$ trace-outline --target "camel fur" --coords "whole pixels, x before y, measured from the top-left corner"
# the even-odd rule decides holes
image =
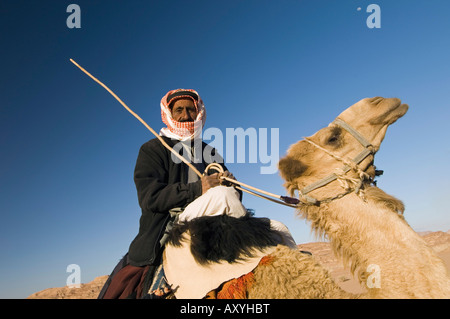
[[[286,155],[279,163],[280,174],[285,181],[284,185],[291,196],[297,195],[301,202],[297,210],[297,215],[307,220],[316,234],[329,240],[335,254],[343,260],[367,292],[359,294],[348,293],[339,287],[328,272],[312,256],[279,244],[269,255],[271,262],[257,267],[253,270],[253,280],[246,293],[248,298],[332,298],[450,298],[450,278],[444,263],[414,230],[408,224],[403,216],[404,206],[402,202],[375,186],[374,180],[375,176],[374,156],[385,136],[387,128],[407,112],[408,106],[396,98],[364,98],[337,116],[371,142],[372,153],[357,165],[352,165],[348,172],[342,172],[343,161],[347,163],[361,152],[362,146],[348,131],[333,123],[308,138],[300,141],[290,147]],[[314,205],[304,201],[300,190],[334,172],[338,172],[340,178],[307,194],[318,200]],[[357,188],[356,181],[361,181]]]

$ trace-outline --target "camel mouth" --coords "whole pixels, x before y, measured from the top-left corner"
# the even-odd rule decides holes
[[[409,105],[407,104],[402,104],[396,109],[400,109],[404,111],[403,112],[401,115],[402,116],[408,111],[409,107]]]
[[[400,100],[399,100],[394,103],[390,105],[384,114],[381,115],[375,118],[370,121],[370,124],[377,125],[382,124],[387,125],[391,125],[406,114],[409,108],[408,104],[402,104]]]
[[[392,112],[391,110],[391,117],[389,122],[388,123],[389,125],[394,123],[397,120],[405,115],[409,108],[410,107],[406,104],[399,104],[397,107],[393,108]]]

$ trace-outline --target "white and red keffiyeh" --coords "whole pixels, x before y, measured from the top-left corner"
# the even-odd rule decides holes
[[[160,107],[161,105],[161,115],[163,123],[168,126],[160,130],[160,135],[183,141],[191,140],[200,136],[206,119],[206,111],[202,100],[197,92],[191,89],[178,89],[169,91],[161,100]],[[192,99],[197,110],[197,118],[192,122],[178,122],[173,119],[171,110],[169,106],[172,101],[182,98],[188,98]],[[177,95],[168,101],[168,97],[173,95]],[[192,95],[192,94],[197,95],[197,100]],[[182,92],[187,92],[187,94],[183,96]],[[179,93],[181,94],[174,94]]]

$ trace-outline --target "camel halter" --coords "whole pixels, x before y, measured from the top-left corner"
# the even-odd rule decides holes
[[[342,128],[352,135],[364,148],[358,155],[351,160],[349,159],[345,159],[331,152],[315,143],[308,138],[304,138],[307,142],[326,153],[332,157],[344,163],[344,166],[336,172],[329,175],[324,178],[305,187],[301,190],[299,190],[299,196],[302,202],[306,200],[306,204],[313,205],[317,205],[321,203],[327,203],[344,196],[352,192],[354,192],[364,199],[361,189],[364,181],[371,177],[357,166],[366,158],[371,155],[375,154],[372,144],[361,134],[341,119],[337,118],[332,123]],[[341,185],[347,192],[331,197],[320,200],[314,198],[308,195],[307,194],[332,182],[338,180]],[[352,178],[345,175],[348,171],[353,170],[358,173],[359,178]],[[376,175],[381,175],[383,171],[376,171]]]
[[[170,147],[147,123],[134,112],[111,90],[104,84],[92,75],[72,59],[70,59],[71,62],[87,75],[109,92],[123,107],[143,124],[152,134],[156,136],[163,145],[188,166],[201,178],[210,169],[215,169],[223,173],[223,168],[219,165],[215,163],[209,164],[202,175],[191,163],[181,155]],[[274,194],[256,188],[233,179],[222,176],[220,178],[236,185],[236,188],[253,195],[262,198],[272,201],[276,203],[295,208],[298,208],[299,199]]]

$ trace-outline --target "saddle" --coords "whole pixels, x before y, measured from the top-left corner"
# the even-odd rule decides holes
[[[231,280],[236,279],[253,271],[258,265],[263,257],[267,256],[275,250],[275,246],[268,247],[262,250],[252,252],[253,257],[247,257],[243,260],[234,263],[230,263],[226,261],[212,263],[201,265],[196,261],[191,252],[190,245],[190,237],[177,247],[167,243],[163,255],[163,266],[166,278],[168,282],[171,286],[174,294],[177,299],[199,299],[204,298],[207,294],[223,284]]]

